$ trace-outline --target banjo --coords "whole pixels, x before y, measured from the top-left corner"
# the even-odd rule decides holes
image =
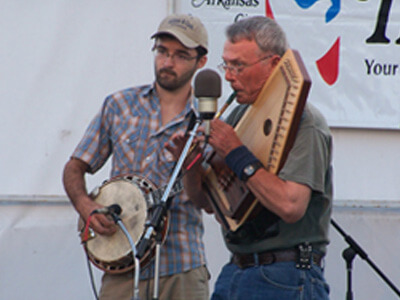
[[[106,181],[99,187],[95,188],[89,195],[96,202],[105,206],[109,206],[117,203],[122,209],[120,217],[136,246],[139,243],[145,228],[146,221],[150,219],[152,215],[152,209],[160,200],[164,190],[158,189],[148,180],[140,176],[135,175],[133,176],[126,176],[116,177]],[[116,233],[110,236],[95,234],[81,218],[78,223],[78,229],[80,233],[81,242],[89,260],[98,268],[108,273],[115,274],[120,274],[134,269],[134,260],[131,246],[127,238],[121,228],[118,228]],[[140,267],[144,267],[150,263],[154,255],[156,241],[154,238],[147,251],[140,259]],[[169,213],[167,213],[161,222],[160,229],[162,243],[165,241],[169,223]],[[181,182],[177,181],[174,186],[170,194],[178,194],[182,189]]]

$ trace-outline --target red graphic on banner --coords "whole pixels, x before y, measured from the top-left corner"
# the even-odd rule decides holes
[[[323,80],[329,85],[333,85],[337,80],[339,73],[339,63],[340,37],[338,37],[332,47],[319,59],[316,62],[318,70]],[[270,4],[270,0],[265,0],[265,12],[267,17],[274,19],[274,15]]]
[[[327,84],[332,85],[335,83],[338,77],[339,69],[339,58],[340,40],[339,36],[333,45],[326,53],[326,54],[316,61],[317,66],[320,74],[323,79]]]
[[[272,19],[274,19],[273,13],[270,5],[269,0],[266,0],[265,6],[266,12],[266,16]]]

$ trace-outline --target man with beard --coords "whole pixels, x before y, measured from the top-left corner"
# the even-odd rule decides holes
[[[165,150],[164,145],[175,132],[187,130],[192,112],[196,111],[191,81],[195,72],[207,63],[208,39],[206,29],[198,18],[187,15],[170,15],[162,21],[156,33],[151,36],[154,40],[153,50],[156,81],[152,84],[130,88],[114,93],[106,98],[100,111],[90,124],[86,132],[64,168],[63,181],[66,192],[76,210],[85,222],[90,218],[90,226],[96,234],[111,236],[118,230],[114,222],[104,214],[92,214],[95,210],[104,207],[91,199],[86,190],[85,173],[96,173],[112,155],[111,178],[127,175],[138,175],[150,181],[158,188],[167,185],[175,162],[174,158]],[[200,206],[191,201],[184,192],[179,192],[169,202],[170,223],[165,241],[161,248],[159,277],[159,299],[208,299],[208,272],[205,265],[205,256],[202,238],[203,230]],[[133,292],[133,271],[117,275],[106,272],[103,276],[100,299],[131,299]],[[153,293],[152,286],[154,267],[153,263],[141,272],[139,288],[141,300],[151,299]]]

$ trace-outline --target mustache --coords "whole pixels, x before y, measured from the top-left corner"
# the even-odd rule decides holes
[[[172,70],[168,68],[163,68],[159,70],[159,73],[160,75],[164,73],[176,76],[176,73]]]

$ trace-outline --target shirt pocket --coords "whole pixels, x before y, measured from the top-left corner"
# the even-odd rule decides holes
[[[118,161],[124,162],[125,166],[128,162],[131,167],[134,167],[135,159],[137,160],[141,150],[140,143],[141,140],[140,137],[142,130],[138,125],[138,118],[132,118],[126,121],[117,126],[115,130],[112,133],[111,139],[113,144],[113,148],[115,159]]]

